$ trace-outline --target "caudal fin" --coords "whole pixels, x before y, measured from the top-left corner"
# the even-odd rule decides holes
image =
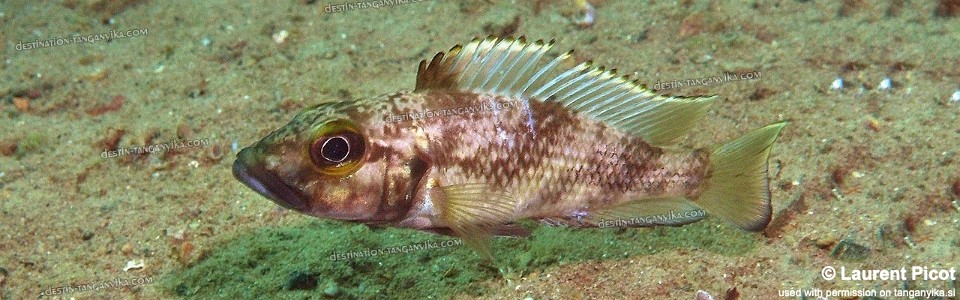
[[[767,161],[770,150],[786,122],[778,122],[756,130],[736,139],[709,147],[712,172],[711,177],[706,184],[706,188],[695,202],[710,214],[719,216],[748,231],[762,231],[771,220],[771,211]]]

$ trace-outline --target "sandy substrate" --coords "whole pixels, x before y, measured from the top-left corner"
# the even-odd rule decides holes
[[[788,290],[957,290],[957,280],[824,280],[820,274],[825,267],[852,269],[960,268],[960,168],[960,101],[949,100],[960,84],[960,18],[935,16],[936,4],[929,1],[845,1],[848,5],[826,1],[595,1],[598,21],[586,29],[572,23],[578,11],[569,1],[430,1],[329,13],[324,8],[337,1],[224,2],[68,0],[39,3],[5,2],[0,5],[3,58],[0,67],[0,299],[71,298],[83,299],[252,298],[257,294],[286,298],[389,298],[393,296],[521,299],[691,299],[701,289],[719,298],[734,287],[742,299],[775,299]],[[406,231],[372,231],[361,226],[319,221],[280,209],[235,180],[230,173],[236,146],[246,146],[288,121],[301,108],[322,101],[357,98],[413,88],[417,63],[458,43],[489,34],[558,40],[557,50],[575,49],[577,58],[616,68],[647,85],[728,74],[755,74],[755,78],[664,90],[671,95],[717,94],[722,97],[683,145],[692,148],[723,141],[778,120],[790,120],[769,161],[775,219],[764,234],[745,233],[715,218],[686,227],[569,233],[558,229],[539,230],[530,241],[502,241],[505,269],[480,265],[464,247],[340,263],[327,259],[329,253],[445,239]],[[108,158],[103,148],[156,145],[177,148]],[[307,269],[315,287],[298,285],[288,270]],[[23,44],[52,39],[54,46],[22,50]],[[843,89],[830,88],[837,78],[843,78]],[[435,287],[427,284],[438,278],[448,281]],[[107,33],[110,41],[93,35]]]

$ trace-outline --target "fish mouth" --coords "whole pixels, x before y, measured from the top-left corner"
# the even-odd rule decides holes
[[[301,211],[307,211],[307,206],[304,195],[298,190],[288,185],[272,172],[267,170],[257,163],[250,164],[246,163],[249,159],[248,149],[245,149],[238,153],[238,159],[233,163],[232,171],[235,178],[259,194],[271,200],[284,208]]]

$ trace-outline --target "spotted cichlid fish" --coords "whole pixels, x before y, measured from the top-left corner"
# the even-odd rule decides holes
[[[515,223],[523,218],[576,227],[600,227],[613,221],[630,226],[682,225],[704,219],[704,212],[721,217],[746,230],[762,231],[772,217],[766,166],[768,155],[785,122],[771,124],[731,141],[689,151],[674,150],[673,143],[693,128],[717,97],[664,97],[590,62],[573,64],[570,52],[550,58],[551,42],[491,37],[456,46],[420,64],[415,90],[350,101],[327,102],[303,110],[290,123],[240,151],[232,169],[236,178],[255,191],[282,206],[312,216],[384,226],[402,227],[458,236],[488,256],[485,238],[491,235],[523,236],[530,232]]]

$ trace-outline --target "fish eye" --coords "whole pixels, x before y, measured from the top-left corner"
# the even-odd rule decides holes
[[[309,156],[315,166],[319,168],[321,172],[331,175],[339,176],[346,175],[353,172],[360,163],[360,158],[363,157],[365,149],[365,140],[361,135],[351,130],[342,130],[344,131],[330,133],[318,137],[312,144],[309,149]]]
[[[326,140],[321,147],[320,153],[325,160],[332,162],[338,163],[343,161],[349,154],[350,148],[350,144],[342,137],[338,136]]]

